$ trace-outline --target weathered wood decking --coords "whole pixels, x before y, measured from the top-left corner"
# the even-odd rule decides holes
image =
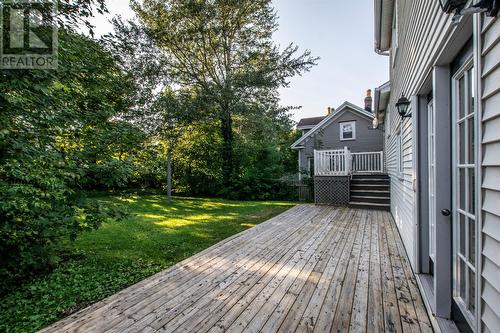
[[[387,212],[300,205],[254,228],[230,238],[183,262],[47,328],[48,332],[211,332],[433,332],[395,225]]]

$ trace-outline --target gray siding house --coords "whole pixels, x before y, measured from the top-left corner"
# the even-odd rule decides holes
[[[436,331],[487,332],[500,332],[500,24],[496,10],[478,14],[477,10],[459,11],[480,1],[412,0],[375,0],[375,52],[388,57],[390,64],[390,81],[375,90],[374,103],[378,126],[385,129],[384,139],[387,169],[390,178],[391,210],[405,246]],[[449,4],[461,6],[455,16],[444,11]],[[398,101],[409,107],[406,113],[400,114],[405,108],[398,108]],[[483,4],[499,4],[492,1],[482,1]]]
[[[299,169],[302,175],[313,175],[314,171],[314,150],[339,150],[347,148],[351,153],[368,152],[378,152],[383,151],[383,135],[381,131],[373,128],[374,115],[371,111],[371,101],[370,108],[363,109],[349,102],[344,102],[339,108],[335,109],[329,108],[328,115],[324,117],[309,118],[303,119],[299,122],[297,129],[302,130],[303,136],[292,145],[292,149],[299,150]]]

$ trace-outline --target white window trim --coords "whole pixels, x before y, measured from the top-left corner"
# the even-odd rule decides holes
[[[356,121],[348,121],[344,122],[340,122],[339,124],[340,130],[340,141],[352,141],[356,140]],[[352,130],[353,136],[352,138],[344,138],[343,124],[344,125],[348,125],[346,124],[351,124],[352,126],[353,132]]]
[[[397,152],[396,150],[397,158],[397,175],[400,180],[403,180],[404,176],[404,148],[403,135],[402,126],[399,127],[396,133],[396,138]]]

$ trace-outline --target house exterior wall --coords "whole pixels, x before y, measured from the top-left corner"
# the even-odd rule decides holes
[[[500,328],[500,66],[500,20],[491,18],[481,18],[478,26],[481,38],[477,41],[481,56],[479,64],[482,79],[480,88],[482,100],[482,150],[483,154],[482,169],[483,178],[482,191],[483,202],[482,209],[482,282],[481,299],[482,305],[480,314],[484,332],[498,332]]]
[[[383,131],[373,129],[372,121],[358,114],[354,111],[347,110],[338,118],[326,126],[323,130],[319,130],[304,143],[304,148],[299,150],[300,164],[302,171],[306,170],[308,163],[308,158],[314,158],[314,149],[321,150],[325,150],[342,149],[347,146],[353,152],[374,152],[383,150]],[[340,122],[356,121],[356,140],[344,141],[340,141]]]
[[[443,52],[458,52],[462,46],[454,38],[458,29],[464,29],[464,25],[456,27],[452,25],[451,19],[452,15],[447,15],[439,8],[439,1],[425,0],[421,1],[397,0],[397,18],[398,31],[393,37],[391,52],[391,97],[385,119],[385,144],[388,172],[391,178],[391,209],[414,270],[418,271],[417,258],[417,247],[418,235],[416,226],[418,213],[414,207],[419,183],[426,179],[417,179],[415,161],[418,152],[415,146],[417,132],[414,121],[408,119],[402,120],[397,114],[395,104],[403,92],[406,97],[418,95],[432,74],[435,66],[443,65],[452,59],[443,60]],[[482,134],[481,145],[482,158],[479,183],[481,189],[479,197],[481,208],[478,224],[481,235],[479,242],[478,273],[479,281],[477,286],[479,291],[477,332],[500,332],[500,82],[500,22],[498,18],[487,18],[483,15],[476,14],[474,20],[468,18],[475,45],[475,67],[477,71],[476,82],[479,86],[480,126],[478,134]],[[399,165],[399,145],[403,158],[401,172]]]
[[[385,122],[386,137],[385,144],[387,160],[387,169],[391,179],[391,210],[401,235],[412,266],[416,270],[417,252],[415,218],[415,200],[416,196],[414,182],[417,182],[414,162],[416,152],[413,148],[413,140],[416,132],[410,118],[402,120],[394,106],[403,92],[406,97],[416,95],[424,81],[431,75],[434,63],[440,47],[450,35],[451,23],[450,17],[442,12],[438,1],[427,0],[419,1],[400,0],[396,1],[397,24],[397,33],[393,35],[390,70],[391,94]],[[401,144],[402,170],[399,170],[399,148]],[[401,140],[399,134],[403,135]]]

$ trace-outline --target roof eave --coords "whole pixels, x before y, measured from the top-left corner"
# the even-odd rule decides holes
[[[390,81],[389,81],[380,86],[376,88],[375,87],[374,98],[374,109],[375,113],[386,110],[388,104],[388,100],[385,98],[381,98],[387,96],[391,91],[391,86]],[[381,103],[382,100],[382,105]]]
[[[394,0],[375,0],[375,51],[379,54],[387,54],[386,52],[390,50],[391,45],[392,31],[392,25],[394,6]]]
[[[302,126],[297,126],[297,129],[302,130],[310,129],[314,128],[315,125],[304,125]]]
[[[377,128],[383,122],[383,118],[382,114],[387,110],[389,101],[390,100],[391,86],[390,81],[385,83],[379,87],[375,88],[374,97],[374,107],[375,119],[377,119],[376,126],[373,127]]]

